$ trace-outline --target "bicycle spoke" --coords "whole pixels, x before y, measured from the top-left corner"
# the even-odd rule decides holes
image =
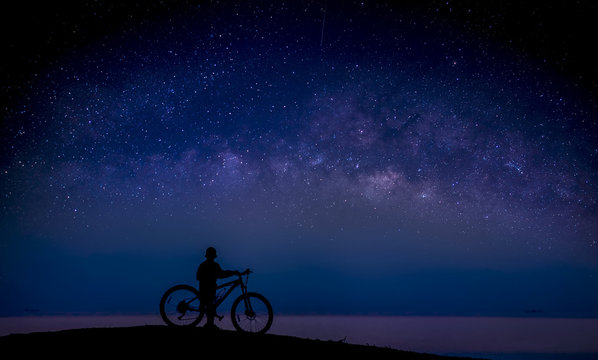
[[[203,314],[200,310],[199,300],[197,290],[189,286],[183,285],[179,285],[170,289],[164,294],[160,306],[160,312],[163,319],[168,325],[177,326],[195,326],[201,319]]]
[[[247,332],[262,333],[267,331],[271,325],[273,316],[271,307],[267,300],[261,295],[254,293],[249,293],[238,298],[235,301],[232,308],[233,324],[237,330]]]

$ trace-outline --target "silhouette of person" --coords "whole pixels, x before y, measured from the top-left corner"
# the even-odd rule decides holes
[[[199,281],[199,289],[201,306],[205,308],[207,320],[205,327],[211,329],[217,329],[216,325],[214,325],[214,318],[216,314],[216,310],[213,303],[215,298],[217,286],[217,279],[226,278],[235,275],[240,275],[240,271],[226,270],[222,270],[219,264],[214,260],[217,256],[216,249],[212,247],[208,247],[206,250],[205,255],[206,260],[199,265],[196,276]]]

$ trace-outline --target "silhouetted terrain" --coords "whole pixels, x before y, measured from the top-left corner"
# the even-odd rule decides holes
[[[85,358],[103,356],[114,358],[149,356],[167,356],[172,359],[179,355],[188,358],[210,356],[229,359],[238,356],[247,356],[258,359],[269,358],[302,358],[331,356],[341,359],[345,357],[365,359],[446,360],[458,358],[416,353],[362,345],[356,345],[333,341],[310,340],[287,336],[246,334],[232,331],[221,331],[210,333],[201,328],[182,329],[163,326],[141,326],[124,328],[96,328],[8,335],[0,338],[1,357],[11,354],[14,359],[30,355],[59,356],[59,358],[72,357]]]

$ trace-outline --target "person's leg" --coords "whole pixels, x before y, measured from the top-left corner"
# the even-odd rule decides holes
[[[207,321],[206,326],[209,327],[214,327],[214,320],[216,311],[213,303],[215,298],[215,291],[214,291],[207,294],[206,293],[205,300],[206,317]]]
[[[214,324],[214,313],[213,306],[214,305],[211,304],[207,305],[207,309],[206,313],[207,319],[207,325],[209,326],[213,326]]]

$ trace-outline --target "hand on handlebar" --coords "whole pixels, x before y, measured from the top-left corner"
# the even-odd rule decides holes
[[[241,276],[246,275],[252,272],[251,271],[250,269],[249,269],[244,270],[246,271],[240,272],[236,270],[234,272],[235,275],[240,277]]]

